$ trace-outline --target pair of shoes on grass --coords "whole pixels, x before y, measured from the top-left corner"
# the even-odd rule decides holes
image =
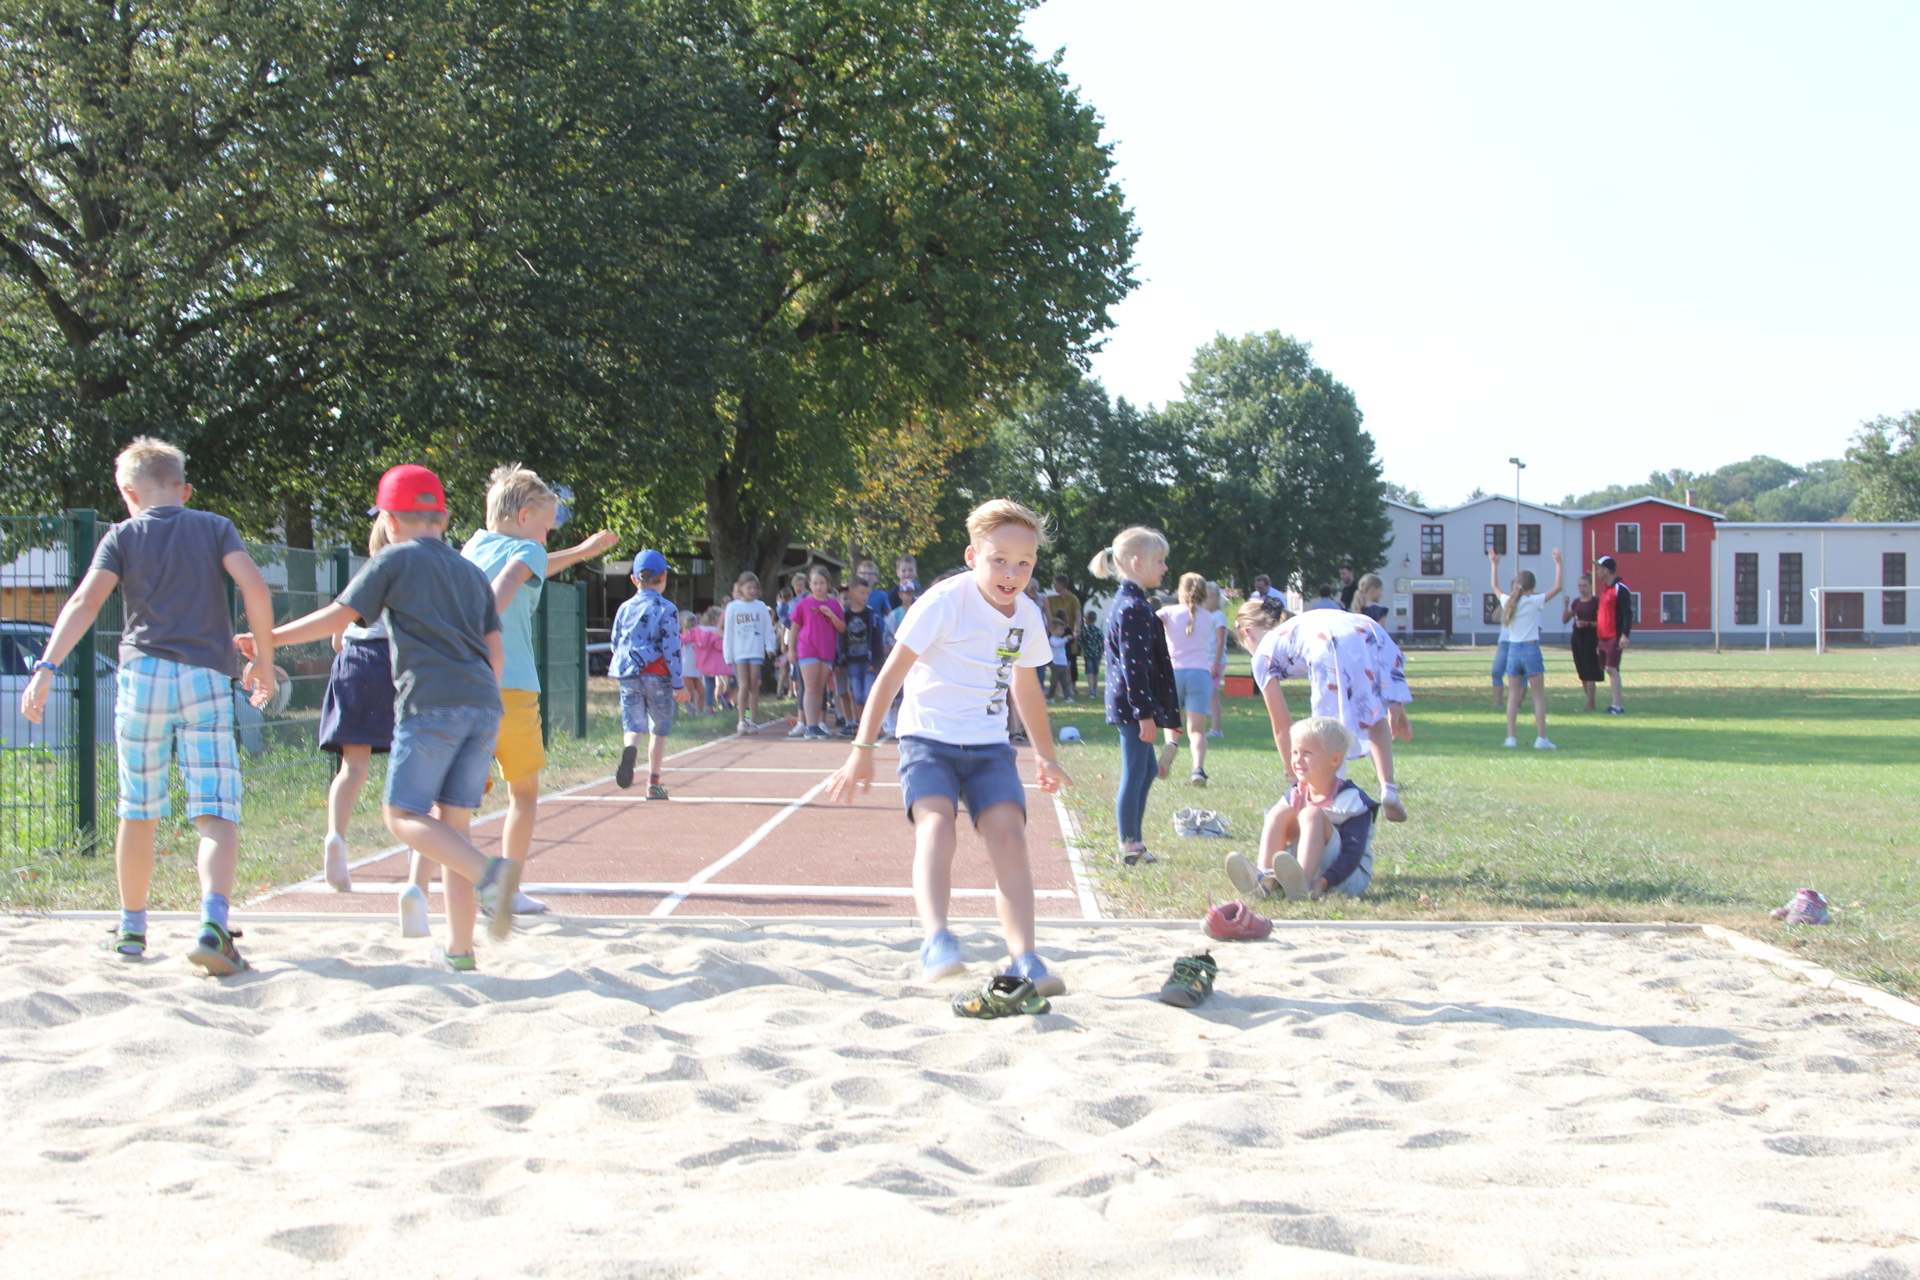
[[[1223,816],[1216,811],[1193,808],[1182,808],[1175,811],[1172,820],[1176,835],[1185,838],[1201,837],[1224,838],[1227,834],[1227,825]]]
[[[1790,925],[1825,925],[1830,923],[1829,903],[1821,893],[1810,888],[1803,888],[1798,891],[1788,903],[1769,912],[1772,917]]]
[[[1533,745],[1534,750],[1556,750],[1557,746],[1545,737],[1537,737]],[[1514,737],[1508,737],[1503,742],[1503,748],[1518,748],[1519,740]]]

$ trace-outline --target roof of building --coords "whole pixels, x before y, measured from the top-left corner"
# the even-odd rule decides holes
[[[1565,514],[1589,517],[1602,515],[1629,507],[1652,503],[1705,516],[1716,521],[1724,521],[1726,517],[1721,513],[1659,497],[1647,496],[1613,504],[1594,510],[1577,512],[1569,511]]]
[[[1841,521],[1815,522],[1779,522],[1723,521],[1723,527],[1731,531],[1764,530],[1804,530],[1839,531],[1852,529],[1920,532],[1920,521],[1910,522],[1863,522]]]

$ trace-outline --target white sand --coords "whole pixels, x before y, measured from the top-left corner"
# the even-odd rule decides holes
[[[186,971],[187,924],[156,924],[159,958],[130,969],[102,957],[97,922],[0,919],[0,1264],[9,1275],[674,1276],[1243,1276],[1502,1275],[1901,1277],[1920,1273],[1920,1032],[1695,935],[1302,931],[1260,945],[1220,945],[1222,994],[1194,1013],[1152,1000],[1167,967],[1199,934],[1123,926],[1051,929],[1042,942],[1076,990],[1047,1018],[967,1023],[910,978],[916,937],[902,928],[541,923],[466,978],[433,971],[381,921],[242,921],[257,972],[219,984]],[[990,934],[964,938],[976,960],[992,955]]]

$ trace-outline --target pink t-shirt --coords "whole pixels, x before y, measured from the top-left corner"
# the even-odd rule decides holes
[[[725,659],[721,635],[715,628],[699,625],[689,631],[695,654],[697,668],[702,676],[717,677],[728,675],[731,670]]]
[[[1191,636],[1186,632],[1190,610],[1183,606],[1175,605],[1161,608],[1157,614],[1164,624],[1170,658],[1175,670],[1212,670],[1217,632],[1210,612],[1203,609],[1195,616]]]
[[[829,612],[834,616],[844,619],[844,614],[837,600],[818,600],[810,595],[795,603],[791,612],[791,618],[796,628],[794,651],[797,659],[818,659],[832,664],[836,657],[839,632],[825,615]]]

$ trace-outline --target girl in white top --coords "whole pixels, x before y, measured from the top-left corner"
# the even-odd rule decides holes
[[[1546,736],[1545,681],[1544,661],[1540,644],[1540,622],[1545,603],[1562,592],[1563,570],[1559,548],[1552,549],[1556,572],[1554,586],[1543,595],[1535,591],[1536,579],[1530,570],[1518,570],[1507,593],[1499,593],[1499,553],[1489,552],[1493,586],[1500,602],[1502,627],[1508,641],[1505,673],[1508,683],[1506,708],[1507,732],[1504,747],[1517,748],[1517,713],[1524,690],[1532,684],[1537,734],[1534,748],[1540,750],[1556,749]]]
[[[1206,606],[1207,581],[1200,573],[1186,573],[1181,576],[1178,591],[1179,603],[1156,611],[1164,627],[1175,678],[1175,686],[1193,760],[1190,783],[1203,788],[1209,780],[1204,768],[1215,682],[1224,660],[1224,632],[1215,626],[1214,616]],[[1177,747],[1177,732],[1167,725],[1167,745]]]
[[[759,727],[755,719],[759,705],[761,666],[777,648],[773,616],[767,605],[759,599],[760,584],[756,574],[749,571],[740,574],[736,580],[733,600],[726,605],[722,631],[725,660],[733,667],[738,685],[738,732],[755,733]]]
[[[1206,738],[1223,738],[1221,701],[1224,684],[1225,651],[1227,639],[1231,633],[1230,623],[1224,610],[1221,589],[1217,583],[1209,582],[1207,588],[1206,608],[1219,635],[1220,661],[1216,666],[1209,708],[1210,725]]]

